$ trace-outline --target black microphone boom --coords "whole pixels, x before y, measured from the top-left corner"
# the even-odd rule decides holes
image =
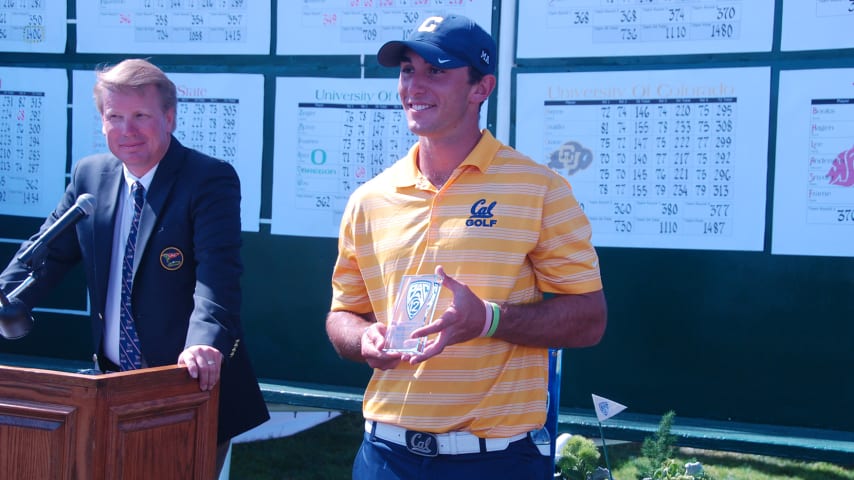
[[[95,197],[88,193],[82,193],[77,199],[74,205],[70,208],[38,238],[30,244],[28,248],[17,257],[18,261],[28,264],[40,249],[48,244],[63,231],[94,211],[95,205]]]

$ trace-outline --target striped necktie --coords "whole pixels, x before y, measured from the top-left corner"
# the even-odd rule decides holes
[[[135,182],[132,187],[134,204],[132,220],[127,240],[122,266],[122,278],[120,316],[121,327],[120,332],[120,366],[122,371],[142,368],[142,358],[139,339],[136,330],[132,312],[131,299],[133,276],[133,265],[135,253],[136,241],[141,213],[145,200],[145,189],[140,182]]]

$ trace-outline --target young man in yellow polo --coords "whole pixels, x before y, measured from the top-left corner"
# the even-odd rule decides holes
[[[597,344],[606,326],[606,308],[596,252],[590,242],[591,227],[564,178],[496,140],[488,131],[479,129],[479,108],[495,88],[496,45],[491,36],[467,17],[429,17],[406,41],[387,42],[378,52],[379,63],[400,68],[398,89],[410,130],[420,138],[405,157],[354,192],[343,215],[339,239],[339,254],[333,274],[333,299],[326,325],[330,340],[341,357],[366,363],[375,369],[364,398],[365,438],[353,466],[353,479],[478,478],[540,479],[552,476],[551,457],[542,455],[530,436],[547,420],[548,348],[579,348]],[[400,320],[396,306],[415,312],[430,299],[429,280],[426,289],[415,288],[409,279],[429,279],[432,274],[439,284],[433,322],[407,335],[407,339],[427,337],[419,350],[389,349],[389,322]]]

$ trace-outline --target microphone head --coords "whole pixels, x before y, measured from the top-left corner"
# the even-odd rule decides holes
[[[77,197],[75,205],[82,210],[85,215],[89,215],[93,213],[96,205],[96,201],[95,197],[91,194],[87,193],[83,193]]]

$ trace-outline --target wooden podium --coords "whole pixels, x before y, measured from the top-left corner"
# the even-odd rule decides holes
[[[69,373],[38,369],[0,366],[0,479],[86,479],[212,479],[215,474],[215,464],[219,386],[209,392],[200,391],[197,380],[191,378],[185,368],[176,365],[126,372],[96,375]]]

